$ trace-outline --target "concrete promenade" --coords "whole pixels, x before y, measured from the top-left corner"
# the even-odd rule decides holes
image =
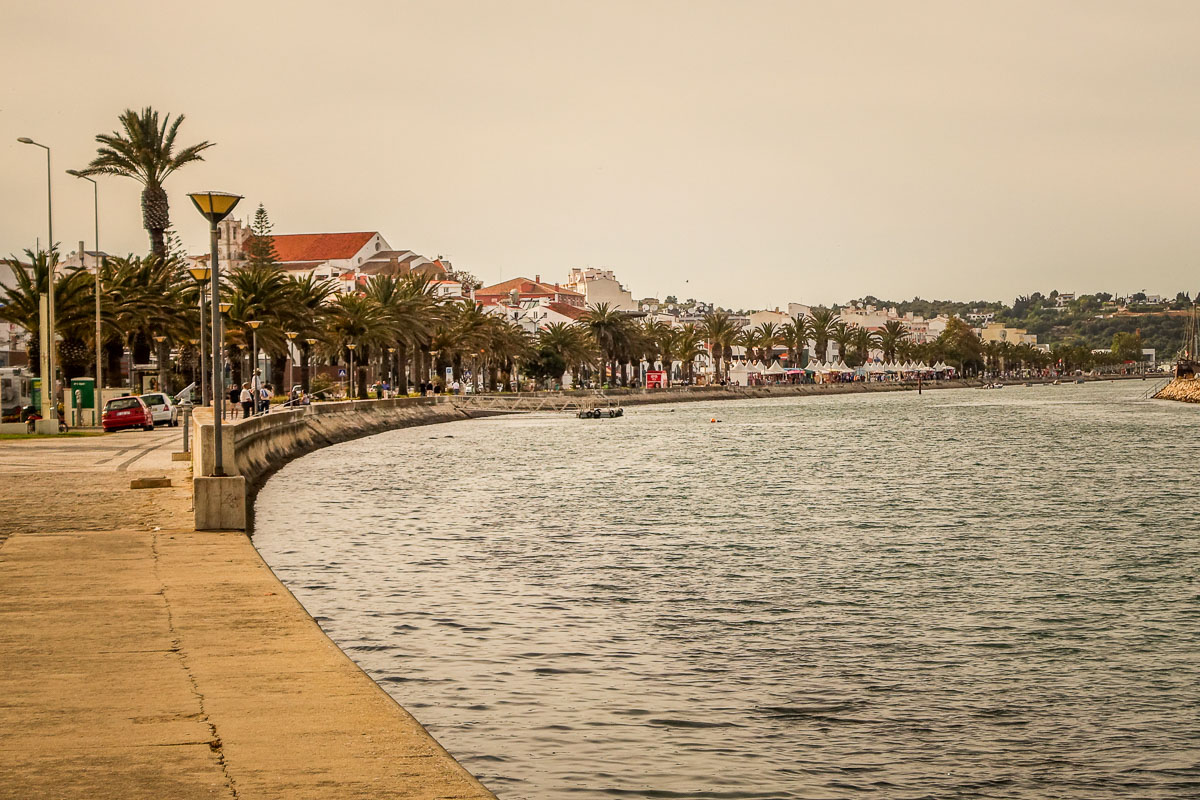
[[[193,531],[190,503],[190,463],[169,460],[181,439],[178,429],[83,438],[0,442],[0,768],[0,799],[157,798],[489,798],[493,797],[321,632],[316,624],[267,568],[244,533]],[[130,490],[132,477],[171,476],[173,488]]]

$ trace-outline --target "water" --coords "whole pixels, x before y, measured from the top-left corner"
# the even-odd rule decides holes
[[[633,408],[623,420],[585,420],[553,415],[501,418],[397,431],[319,451],[286,466],[258,496],[255,542],[272,567],[336,641],[466,766],[505,800],[573,797],[788,798],[1157,798],[1200,797],[1200,594],[1195,431],[1200,407],[1138,399],[1147,386],[1139,382],[864,395]]]

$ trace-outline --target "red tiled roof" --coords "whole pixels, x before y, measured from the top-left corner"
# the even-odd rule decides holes
[[[307,261],[325,261],[335,259],[348,259],[353,257],[377,232],[354,232],[349,233],[294,234],[274,235],[273,240],[279,263]]]
[[[490,286],[476,290],[476,295],[506,295],[515,289],[522,295],[552,295],[557,294],[584,297],[581,293],[575,292],[566,288],[533,281],[527,278],[518,277]]]
[[[545,307],[571,319],[577,321],[587,313],[585,309],[559,302],[547,303]]]

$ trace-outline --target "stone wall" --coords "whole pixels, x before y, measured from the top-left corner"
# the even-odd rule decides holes
[[[1200,380],[1185,378],[1176,378],[1153,396],[1157,399],[1164,399],[1195,403],[1200,403]]]
[[[214,460],[214,428],[211,408],[196,409],[191,433],[195,516],[197,530],[245,529],[254,492],[269,475],[292,459],[325,446],[399,428],[465,419],[475,416],[455,407],[446,396],[316,404],[243,420],[230,420],[222,423],[222,461],[227,478],[210,477]]]

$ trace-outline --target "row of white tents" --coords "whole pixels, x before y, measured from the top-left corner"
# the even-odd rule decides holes
[[[886,363],[870,362],[857,368],[846,365],[844,361],[824,363],[819,361],[810,362],[805,368],[784,368],[777,359],[768,366],[761,362],[734,362],[729,369],[730,378],[739,381],[751,375],[763,375],[774,376],[804,373],[819,375],[919,375],[953,373],[955,368],[940,361],[932,365],[922,362],[890,362]]]

